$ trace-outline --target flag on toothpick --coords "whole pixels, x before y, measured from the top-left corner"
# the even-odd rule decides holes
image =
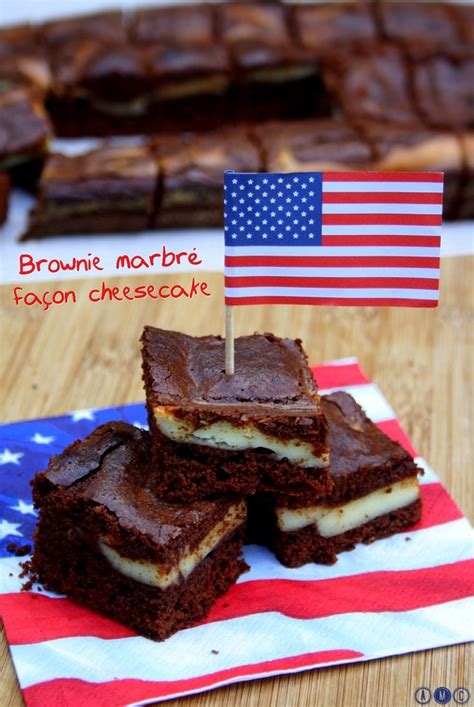
[[[225,237],[225,306],[257,304],[289,304],[436,307],[439,296],[439,261],[442,215],[443,173],[394,172],[254,173],[226,172],[224,189]]]

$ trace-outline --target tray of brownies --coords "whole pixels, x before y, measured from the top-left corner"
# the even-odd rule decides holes
[[[232,682],[334,664],[371,659],[470,640],[472,631],[465,619],[472,601],[473,560],[471,527],[424,460],[416,454],[387,402],[352,359],[310,369],[301,342],[260,333],[235,339],[235,375],[224,372],[224,339],[214,336],[195,337],[147,326],[141,336],[146,403],[116,409],[77,411],[66,417],[4,425],[0,433],[7,457],[17,464],[3,503],[14,510],[32,490],[35,512],[22,526],[20,543],[1,544],[2,614],[20,684],[29,704],[38,704],[61,688],[62,697],[90,704],[125,703],[176,696]]]
[[[363,2],[316,4],[252,3],[224,2],[117,11],[0,28],[0,207],[5,217],[9,181],[36,192],[38,199],[22,238],[38,238],[56,234],[134,232],[152,228],[188,228],[221,225],[220,193],[224,168],[242,171],[286,171],[351,169],[445,171],[445,219],[460,219],[473,217],[474,148],[473,129],[474,6],[454,3]],[[102,137],[105,142],[86,155],[66,156],[55,153],[53,137]],[[110,146],[109,141],[115,135],[144,135],[142,146]]]

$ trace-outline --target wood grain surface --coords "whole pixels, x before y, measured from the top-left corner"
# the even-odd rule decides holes
[[[330,308],[277,306],[243,307],[235,310],[235,335],[268,330],[279,335],[302,338],[311,363],[355,355],[392,404],[417,449],[432,465],[464,512],[472,521],[474,506],[472,463],[473,457],[473,355],[474,257],[446,259],[442,265],[441,304],[435,310]],[[98,283],[92,279],[63,283],[38,283],[27,288],[38,291],[61,287],[74,288],[79,298],[77,304],[59,305],[45,312],[36,307],[18,307],[12,303],[12,286],[1,288],[1,338],[2,422],[63,413],[75,409],[142,401],[139,338],[144,323],[181,330],[190,334],[223,333],[224,315],[222,296],[222,275],[199,272],[199,278],[208,282],[212,297],[192,300],[137,301],[91,304],[86,295]],[[463,645],[348,666],[315,670],[289,676],[243,683],[181,700],[182,707],[291,707],[296,706],[327,707],[411,707],[416,705],[413,695],[418,686],[469,687],[473,705],[472,649]],[[0,706],[23,704],[4,639],[1,656]],[[145,284],[189,283],[190,274],[119,278],[110,282],[117,286]]]

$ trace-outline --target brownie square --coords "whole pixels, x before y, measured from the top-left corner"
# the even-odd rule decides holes
[[[351,121],[374,120],[396,123],[411,124],[419,121],[418,113],[412,99],[409,77],[409,68],[401,50],[394,46],[384,44],[377,47],[348,52],[341,51],[332,55],[326,64],[325,77],[327,84],[332,92],[334,102]]]
[[[136,114],[142,107],[137,102],[151,89],[151,81],[147,71],[147,57],[143,49],[124,44],[93,38],[75,40],[62,47],[55,54],[52,66],[55,93],[60,96],[75,96],[83,99],[87,98],[106,112],[115,113],[129,113]]]
[[[154,210],[154,200],[158,179],[158,168],[147,147],[137,146],[105,146],[77,156],[68,156],[61,154],[53,154],[48,157],[40,184],[38,201],[30,215],[28,230],[24,238],[41,237],[47,235],[64,234],[122,232],[144,230],[150,226]]]
[[[230,2],[216,6],[217,16],[218,38],[226,44],[237,44],[241,42],[264,41],[268,44],[279,46],[289,43],[290,38],[286,15],[286,9],[283,5],[277,4]]]
[[[418,56],[440,50],[455,51],[460,38],[457,26],[446,3],[434,2],[397,2],[391,1],[378,3],[376,7],[378,12],[382,33],[387,40],[400,44],[413,56]]]
[[[157,138],[153,143],[153,149],[160,164],[161,176],[160,200],[155,226],[159,228],[172,228],[214,226],[220,226],[223,222],[223,186],[225,170],[246,171],[252,172],[262,170],[258,151],[243,127],[236,126],[201,134],[185,135],[180,139],[175,136]]]
[[[169,44],[150,48],[147,60],[152,88],[150,98],[149,121],[154,127],[154,132],[161,130],[172,130],[209,129],[222,123],[226,117],[228,101],[227,96],[231,78],[231,67],[229,54],[223,46],[198,44],[176,45]]]
[[[49,122],[40,100],[27,88],[15,87],[0,91],[0,171],[11,170],[14,180],[25,184],[37,176],[46,152],[48,140],[50,136],[50,127]]]
[[[382,171],[439,171],[444,172],[443,217],[449,219],[456,219],[463,177],[463,156],[459,139],[454,133],[421,127],[366,122],[361,124],[360,129],[374,150],[374,161],[371,169]]]
[[[474,45],[474,4],[453,4],[447,5],[457,26],[459,35],[461,38],[461,44],[462,48],[472,54],[472,52]]]
[[[214,29],[212,9],[210,5],[194,5],[190,4],[157,8],[147,8],[136,10],[131,20],[129,33],[132,41],[142,44],[203,44],[209,46],[214,42]]]
[[[361,542],[368,543],[404,530],[419,520],[421,507],[417,474],[419,470],[409,455],[400,445],[389,438],[371,422],[351,396],[342,391],[321,398],[321,404],[328,423],[331,468],[330,473],[334,485],[327,495],[315,501],[309,497],[292,498],[281,495],[261,495],[250,507],[250,527],[260,540],[271,546],[281,563],[289,567],[297,567],[309,562],[333,564],[339,552],[353,549],[355,544]]]
[[[78,40],[94,38],[98,40],[113,42],[124,42],[126,38],[124,21],[121,11],[110,11],[56,20],[45,23],[39,27],[40,41],[53,53],[60,48]]]
[[[6,173],[0,173],[0,224],[4,223],[6,219],[8,211],[8,205],[10,189],[10,176]]]
[[[224,369],[224,339],[216,336],[194,337],[146,326],[142,338],[143,371],[155,467],[155,489],[169,498],[183,500],[210,497],[221,494],[249,495],[258,489],[299,493],[306,490],[324,494],[329,486],[327,430],[315,383],[299,340],[282,339],[269,334],[240,337],[235,340],[235,375],[227,376]]]
[[[218,6],[217,15],[218,34],[220,41],[229,47],[234,69],[234,82],[231,98],[231,114],[246,120],[261,120],[274,117],[301,117],[312,113],[315,106],[314,96],[324,90],[318,75],[316,58],[309,52],[295,44],[291,35],[285,6],[278,4],[252,3],[228,3]],[[330,108],[324,104],[324,113]]]
[[[75,602],[111,617],[145,636],[159,641],[203,619],[216,599],[227,591],[246,567],[240,558],[246,511],[244,502],[221,499],[184,505],[167,503],[154,495],[147,486],[150,467],[150,446],[148,433],[122,422],[104,424],[86,438],[71,445],[61,454],[52,458],[47,469],[37,474],[33,482],[33,497],[39,513],[34,552],[29,568],[30,575],[48,590],[66,595]]]
[[[447,127],[458,128],[474,126],[474,54],[469,57],[461,58],[442,56],[437,56],[415,64],[412,75],[416,103],[421,114],[426,122],[433,127]]]
[[[474,132],[460,134],[460,140],[465,168],[459,208],[457,215],[458,219],[470,219],[474,218]]]
[[[265,163],[265,171],[272,172],[352,170],[367,169],[371,162],[372,151],[368,144],[348,122],[340,120],[328,119],[324,120],[314,120],[281,122],[277,121],[266,123],[255,127],[255,134],[263,152]]]
[[[376,41],[378,36],[376,26],[370,5],[364,2],[352,3],[338,3],[296,5],[293,9],[293,20],[296,34],[302,46],[315,51],[318,56],[336,51],[340,48],[346,49],[351,46],[361,45],[366,46]]]

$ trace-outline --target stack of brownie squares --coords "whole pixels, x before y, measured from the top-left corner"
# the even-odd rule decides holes
[[[294,567],[310,562],[333,564],[339,552],[403,530],[418,521],[421,509],[416,465],[407,453],[374,425],[350,396],[342,392],[320,397],[300,341],[267,334],[246,336],[235,339],[235,374],[227,376],[224,367],[224,339],[214,336],[196,337],[146,326],[143,335],[143,368],[150,432],[122,422],[107,423],[51,460],[46,470],[35,475],[32,492],[39,515],[33,556],[27,567],[30,578],[157,641],[203,620],[218,597],[222,596],[248,567],[241,557],[244,539],[269,546],[284,565]]]
[[[194,338],[183,334],[146,327],[142,338],[144,377],[150,428],[156,494],[185,503],[228,496],[247,499],[249,511],[249,540],[269,546],[285,566],[294,567],[310,562],[333,564],[341,551],[353,549],[356,543],[370,541],[393,534],[417,523],[421,510],[418,469],[408,453],[373,424],[351,396],[343,391],[320,397],[300,341],[279,338],[270,334],[246,336],[235,340],[235,374],[227,377],[224,370],[224,339],[212,336]]]

